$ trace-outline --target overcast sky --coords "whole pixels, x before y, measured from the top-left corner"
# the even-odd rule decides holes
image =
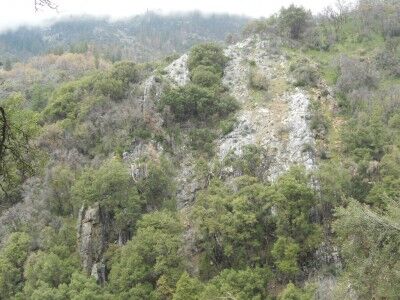
[[[287,6],[293,3],[298,5],[302,5],[316,13],[320,11],[325,7],[335,2],[335,0],[228,0],[140,0],[54,0],[58,5],[58,12],[47,9],[36,13],[33,6],[34,0],[0,0],[0,30],[11,28],[21,24],[38,24],[49,18],[56,18],[79,14],[102,15],[109,15],[114,18],[118,18],[130,16],[142,13],[148,10],[157,11],[164,13],[173,12],[182,12],[196,10],[204,12],[223,12],[257,17],[264,16],[268,16],[278,11],[281,6]]]

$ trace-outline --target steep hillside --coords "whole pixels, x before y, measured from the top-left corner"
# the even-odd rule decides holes
[[[400,248],[399,220],[400,174],[400,47],[398,14],[400,7],[396,1],[360,1],[355,8],[330,11],[326,15],[314,17],[302,7],[290,6],[271,18],[249,22],[241,40],[224,47],[217,43],[199,43],[182,55],[148,63],[121,61],[113,63],[89,50],[84,53],[49,54],[32,58],[0,72],[0,119],[1,123],[0,168],[0,299],[254,299],[397,299],[400,292],[399,276]],[[377,22],[376,15],[385,16],[385,22]]]

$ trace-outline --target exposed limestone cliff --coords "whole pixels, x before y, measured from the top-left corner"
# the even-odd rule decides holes
[[[263,147],[268,155],[264,175],[265,180],[274,180],[295,164],[302,164],[309,170],[314,168],[315,164],[311,151],[315,144],[308,122],[310,115],[309,111],[310,95],[304,90],[289,85],[290,77],[288,73],[288,63],[282,54],[277,51],[275,47],[276,41],[271,40],[263,41],[256,38],[251,38],[231,46],[225,51],[230,60],[224,74],[224,83],[229,87],[230,93],[242,103],[242,109],[238,113],[236,125],[232,132],[220,139],[219,144],[219,155],[222,159],[231,151],[239,155],[245,145],[255,145]],[[269,91],[264,93],[256,93],[249,86],[248,75],[252,64],[256,66],[269,82]]]
[[[166,67],[165,70],[167,73],[169,78],[175,83],[179,86],[182,86],[186,84],[190,81],[189,72],[187,65],[188,58],[188,54],[184,54],[179,58]]]

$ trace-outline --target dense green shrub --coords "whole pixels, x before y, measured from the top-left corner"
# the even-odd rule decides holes
[[[57,165],[48,172],[46,180],[47,194],[47,201],[52,212],[58,215],[69,215],[73,210],[73,206],[70,200],[71,196],[71,187],[75,180],[75,175],[73,171],[68,166],[62,165]]]
[[[275,243],[271,252],[276,264],[277,269],[284,277],[291,278],[298,273],[300,269],[298,261],[299,259],[300,246],[292,239],[287,237],[279,237]]]
[[[145,162],[148,174],[137,183],[137,187],[143,200],[149,207],[156,208],[167,207],[172,204],[175,196],[175,183],[173,179],[174,173],[173,167],[171,163],[165,158],[161,158],[160,161]]]
[[[122,61],[124,62],[118,62],[114,64],[112,70],[111,68],[110,74],[111,78],[121,81],[125,84],[131,83],[135,83],[139,81],[140,77],[139,69],[135,63],[127,61]]]
[[[23,284],[23,266],[29,254],[29,251],[31,247],[31,237],[24,233],[17,232],[10,235],[4,246],[0,251],[0,295],[6,299],[10,299],[18,292],[22,290]]]
[[[281,300],[306,300],[314,298],[315,291],[315,287],[313,285],[309,285],[302,289],[297,287],[296,287],[291,281],[279,295],[278,299]]]
[[[56,288],[63,283],[68,283],[72,274],[78,267],[77,261],[64,260],[54,253],[46,253],[39,251],[30,255],[26,263],[24,274],[25,280],[25,290],[29,295],[34,290],[44,284],[45,284],[52,288]]]
[[[311,220],[312,212],[317,204],[315,195],[303,170],[294,168],[271,186],[264,185],[255,178],[246,176],[238,178],[235,182],[235,189],[230,188],[218,181],[213,181],[206,191],[199,194],[193,210],[193,219],[198,233],[197,240],[203,251],[200,264],[200,276],[208,278],[225,268],[244,268],[248,266],[265,266],[273,262],[279,272],[279,278],[286,280],[292,278],[300,272],[301,267],[310,263],[309,259],[321,240],[321,229]]]
[[[203,87],[208,87],[217,86],[221,84],[221,77],[217,70],[216,71],[215,67],[209,66],[200,65],[195,68],[191,73],[191,80],[193,83]]]
[[[204,300],[209,299],[218,299],[228,297],[239,300],[254,299],[267,299],[268,295],[266,287],[272,277],[270,271],[266,268],[247,268],[242,270],[224,269],[219,275],[215,277],[205,286],[204,290],[200,295],[200,299]]]
[[[192,48],[189,55],[188,66],[190,73],[196,68],[200,66],[206,66],[214,68],[216,73],[222,76],[224,67],[228,59],[225,56],[221,47],[215,44],[211,43],[207,43],[205,44],[201,44],[196,46]]]
[[[207,190],[198,196],[193,213],[193,218],[198,232],[200,245],[204,252],[200,271],[202,276],[208,278],[222,269],[231,267],[240,268],[257,265],[265,265],[268,256],[265,252],[267,246],[272,239],[271,235],[273,226],[271,217],[272,197],[273,192],[252,178],[245,177],[238,180],[239,189],[235,194],[219,181],[214,181]]]
[[[99,169],[87,169],[82,174],[75,182],[72,188],[72,194],[73,204],[76,212],[82,205],[90,205],[97,202],[105,209],[113,215],[116,223],[116,228],[120,231],[126,231],[131,232],[142,211],[143,202],[136,189],[126,167],[117,159],[112,159],[103,163]]]
[[[266,288],[272,276],[270,271],[265,268],[247,268],[242,270],[226,269],[207,283],[203,283],[196,278],[191,278],[185,271],[182,275],[177,283],[177,287],[173,299],[176,300],[203,300],[225,298],[232,298],[240,300],[255,299],[266,299],[268,293]]]
[[[32,87],[27,93],[27,98],[29,99],[32,110],[39,112],[43,110],[46,106],[48,102],[51,95],[52,90],[50,87],[37,84],[36,84],[32,86]]]
[[[71,119],[75,119],[78,113],[79,109],[79,103],[82,99],[88,90],[92,88],[95,81],[93,76],[89,76],[76,81],[70,82],[63,85],[54,92],[48,104],[42,113],[43,119],[48,122],[53,122],[67,118]]]
[[[173,89],[164,94],[161,100],[161,108],[168,106],[173,114],[176,121],[180,122],[189,120],[194,118],[203,121],[209,120],[216,115],[220,117],[225,116],[234,111],[238,106],[238,105],[234,98],[226,95],[220,95],[216,92],[193,84],[190,84],[183,87]]]
[[[152,299],[165,298],[170,298],[174,291],[176,283],[183,271],[182,242],[181,238],[182,228],[177,218],[174,214],[164,211],[160,211],[144,215],[138,224],[138,228],[135,236],[120,251],[119,255],[113,260],[110,275],[110,287],[113,292],[120,295],[122,299],[139,299],[148,298]]]
[[[128,62],[120,62],[115,64],[109,72],[97,73],[93,75],[87,76],[75,81],[67,83],[58,88],[53,94],[48,104],[42,113],[44,121],[53,122],[67,118],[73,120],[77,117],[81,110],[89,110],[84,106],[91,102],[94,106],[98,101],[91,100],[93,97],[101,99],[105,96],[115,101],[118,101],[124,98],[130,83],[136,83],[140,79],[138,67],[134,63]]]
[[[0,106],[4,111],[4,118],[2,113],[0,119],[0,176],[0,212],[9,207],[9,205],[15,204],[21,200],[21,196],[23,184],[29,177],[40,173],[41,169],[42,153],[36,146],[35,141],[41,132],[41,128],[39,124],[39,115],[31,110],[24,107],[26,102],[21,94],[14,94],[8,98],[0,101]]]
[[[190,131],[189,135],[190,141],[190,145],[193,150],[198,151],[201,153],[204,153],[210,157],[214,154],[214,147],[213,143],[216,137],[216,134],[212,131],[206,128],[203,128],[199,129],[194,129]]]
[[[293,242],[293,247],[297,248],[294,244],[301,246],[298,250],[291,247],[289,252],[290,256],[289,273],[295,270],[292,266],[293,259],[295,259],[294,252],[298,252],[298,262],[306,263],[309,255],[313,252],[320,242],[321,238],[321,228],[311,220],[311,211],[317,206],[317,199],[314,191],[311,187],[307,176],[302,168],[293,168],[286,174],[279,178],[275,186],[278,193],[274,201],[277,210],[276,219],[276,234],[284,240],[287,239]],[[282,267],[286,267],[286,263],[287,257],[278,257],[277,265],[283,260]],[[275,246],[278,247],[276,243]]]
[[[306,29],[309,24],[311,17],[311,12],[306,10],[302,7],[298,7],[293,4],[286,8],[282,8],[279,13],[278,20],[280,26],[283,31],[287,33],[289,37],[296,40],[301,38],[302,35]]]
[[[379,160],[384,153],[385,146],[389,140],[385,127],[385,125],[382,121],[382,117],[380,112],[377,109],[372,115],[364,114],[366,113],[359,114],[358,119],[354,119],[342,130],[342,137],[345,147],[345,151],[353,154],[358,160],[366,160],[368,161],[372,159]]]
[[[124,83],[123,81],[110,77],[106,76],[108,77],[101,77],[96,80],[94,84],[94,91],[102,95],[109,97],[113,100],[118,100],[123,98],[125,94]]]

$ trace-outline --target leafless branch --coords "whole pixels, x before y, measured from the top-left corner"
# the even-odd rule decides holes
[[[7,126],[8,128],[7,121],[5,111],[3,107],[0,107],[0,123],[1,127],[0,146],[0,160],[2,160],[5,147],[7,131]]]
[[[51,0],[34,0],[34,3],[35,11],[39,11],[41,9],[45,7],[47,7],[51,9],[57,10],[58,6]]]

